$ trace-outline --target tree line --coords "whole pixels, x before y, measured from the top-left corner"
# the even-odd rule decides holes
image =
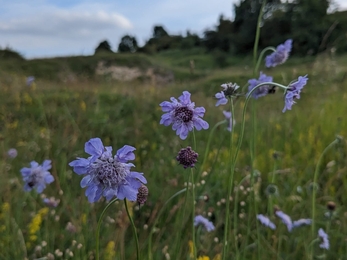
[[[154,25],[151,38],[147,40],[143,46],[139,47],[135,36],[127,35],[122,37],[118,47],[118,52],[141,52],[152,54],[166,50],[179,49],[185,50],[200,47],[210,51],[214,51],[225,52],[235,54],[248,54],[253,48],[259,14],[262,7],[264,5],[263,14],[260,21],[261,27],[259,46],[261,48],[268,46],[275,46],[290,38],[294,41],[293,52],[300,55],[313,55],[326,50],[334,48],[336,52],[347,52],[347,11],[330,13],[327,11],[333,7],[333,0],[297,0],[282,2],[279,0],[259,0],[240,0],[239,4],[233,4],[234,20],[227,19],[220,14],[216,28],[204,30],[202,37],[188,31],[185,36],[181,35],[169,35],[162,25]],[[99,44],[95,51],[111,51],[111,46],[106,40]]]

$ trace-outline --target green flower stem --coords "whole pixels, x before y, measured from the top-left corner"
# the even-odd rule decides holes
[[[258,73],[259,67],[260,67],[260,63],[262,62],[264,54],[268,51],[272,51],[274,52],[277,50],[273,47],[267,47],[263,49],[260,54],[254,70],[254,75],[255,77]]]
[[[111,200],[107,205],[102,212],[98,221],[97,229],[96,234],[96,260],[99,260],[99,237],[102,220],[107,210],[112,204],[118,200],[118,198],[114,198],[116,199]]]
[[[159,219],[159,218],[170,201],[187,190],[187,188],[185,188],[177,192],[168,199],[161,208],[153,224],[153,226],[149,234],[148,247],[148,259],[153,259],[152,250],[152,239],[154,231],[154,230]]]
[[[228,235],[227,237],[228,231],[229,211],[230,205],[229,207],[230,202],[229,199],[231,195],[233,178],[234,173],[235,169],[235,165],[238,157],[239,150],[240,150],[243,139],[245,124],[246,109],[252,93],[258,88],[264,85],[274,85],[286,90],[287,88],[286,86],[273,82],[264,82],[266,83],[261,83],[254,87],[249,93],[246,98],[242,114],[242,119],[240,136],[238,140],[238,142],[234,156],[233,160],[231,160],[231,172],[229,177],[228,186],[228,194],[226,208],[226,213],[225,226],[224,235],[223,254],[222,259],[224,260],[226,259],[227,249],[227,241]]]
[[[218,126],[219,126],[226,123],[228,121],[224,120],[215,124],[213,128],[211,129],[207,143],[204,155],[204,158],[199,171],[201,174],[204,168],[205,164],[205,163],[207,159],[210,146],[210,143],[213,135]],[[199,182],[200,174],[198,177],[197,183]]]
[[[273,195],[270,194],[268,202],[268,214],[271,215],[272,215],[273,211]],[[275,185],[276,174],[277,166],[277,161],[275,160],[272,173],[271,180],[271,184]]]
[[[257,70],[256,61],[257,55],[259,42],[260,34],[260,30],[261,20],[263,13],[266,2],[266,0],[263,0],[258,17],[257,24],[256,33],[253,50],[253,57],[254,73],[252,74],[256,74],[256,68]]]
[[[233,124],[234,110],[233,101],[230,97],[230,110],[232,119],[231,122],[231,128],[232,130],[230,134],[230,151],[229,149],[230,157],[230,161],[231,165],[230,169],[230,173],[228,181],[228,185],[226,201],[225,225],[224,231],[224,235],[223,252],[222,259],[225,260],[227,254],[228,248],[228,240],[229,228],[230,208],[230,199],[232,192],[234,177],[235,160],[233,160],[233,156],[232,152],[233,148],[233,139],[234,133]],[[234,230],[234,235],[236,231],[237,233],[236,227],[235,225]],[[238,256],[238,247],[235,248]]]
[[[193,249],[194,259],[197,259],[196,240],[195,242],[195,228],[194,224],[195,212],[195,192],[194,173],[193,168],[191,168],[191,172],[192,188],[192,233],[193,245]]]
[[[135,259],[140,260],[140,256],[139,247],[138,238],[136,228],[132,218],[129,212],[129,209],[128,208],[126,199],[124,199],[124,203],[127,214],[132,226],[134,236],[136,244],[136,248],[137,258]]]
[[[313,185],[314,185],[315,185],[317,181],[319,168],[322,161],[323,156],[335,145],[340,141],[337,139],[336,139],[328,145],[323,151],[319,158],[317,163],[316,166],[314,174]],[[312,195],[312,212],[311,217],[312,221],[311,228],[311,238],[313,239],[315,236],[315,210],[316,194],[316,190],[314,186],[313,186]],[[313,248],[311,248],[311,259],[313,259]]]

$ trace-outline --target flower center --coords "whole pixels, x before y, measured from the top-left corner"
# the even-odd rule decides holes
[[[192,120],[193,116],[193,111],[187,107],[185,106],[180,106],[182,107],[177,107],[175,110],[174,116],[177,118],[181,119],[184,123],[190,122]]]
[[[120,162],[111,157],[107,157],[109,158],[103,158],[98,160],[91,165],[91,168],[89,173],[93,175],[99,182],[105,186],[116,186],[125,181],[125,179],[129,173],[129,169],[126,164]]]
[[[39,183],[42,178],[41,176],[41,172],[40,169],[34,169],[31,173],[28,179],[28,185],[31,189],[33,187],[38,183]]]

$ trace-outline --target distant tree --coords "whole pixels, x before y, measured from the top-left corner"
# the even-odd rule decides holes
[[[123,36],[120,43],[119,44],[118,48],[118,52],[130,52],[132,53],[137,51],[138,47],[137,41],[136,38],[128,35],[124,35],[126,36]]]
[[[103,40],[105,41],[100,42],[96,49],[95,48],[95,53],[102,52],[108,52],[113,53],[113,50],[112,52],[111,47],[107,40]]]
[[[169,35],[163,27],[164,26],[157,25],[155,27],[154,25],[153,32],[153,38],[158,39],[163,38],[161,37],[169,36]]]

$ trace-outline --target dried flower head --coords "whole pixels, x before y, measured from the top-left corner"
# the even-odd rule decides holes
[[[13,159],[17,157],[18,153],[16,149],[14,148],[12,148],[8,150],[7,154],[9,158]]]
[[[176,158],[180,165],[181,163],[185,169],[189,167],[194,167],[196,162],[197,162],[198,154],[189,146],[185,148],[183,148],[181,149],[178,154]]]
[[[288,59],[290,51],[291,51],[292,47],[292,39],[287,39],[284,44],[281,44],[277,46],[276,51],[272,53],[265,58],[265,63],[266,67],[274,67],[278,65],[282,64]]]
[[[42,193],[42,191],[46,188],[46,184],[50,184],[54,181],[54,177],[50,174],[49,170],[51,169],[51,160],[46,160],[41,164],[43,165],[39,165],[36,161],[32,161],[31,164],[31,168],[23,167],[20,171],[22,175],[24,183],[25,181],[24,189],[25,191],[29,191],[35,188],[38,193]]]
[[[194,226],[203,225],[208,232],[212,231],[216,228],[215,227],[212,222],[207,219],[204,217],[200,215],[196,215],[198,216],[195,216],[194,221]]]
[[[285,106],[283,110],[282,109],[283,114],[286,110],[291,110],[293,104],[295,104],[294,98],[296,99],[300,99],[300,93],[303,88],[307,83],[308,79],[306,74],[305,76],[299,76],[298,80],[294,82],[291,83],[288,87],[285,92]]]
[[[318,235],[321,240],[321,244],[319,245],[321,249],[322,248],[328,250],[330,246],[330,245],[327,233],[326,234],[322,228],[321,227],[318,231]]]
[[[140,188],[138,190],[137,198],[137,202],[140,204],[144,204],[146,202],[148,195],[148,188],[144,185],[142,184]]]
[[[89,202],[96,202],[103,196],[108,200],[116,197],[121,200],[126,198],[130,201],[136,201],[137,199],[138,190],[144,182],[145,185],[148,182],[142,173],[130,171],[131,167],[135,165],[127,162],[130,160],[134,160],[135,156],[133,151],[136,150],[133,146],[126,145],[117,151],[115,156],[112,155],[112,146],[104,147],[104,146],[100,138],[91,138],[85,145],[85,152],[92,155],[86,159],[84,158],[79,158],[69,163],[70,166],[73,167],[74,172],[80,175],[86,175],[81,181],[81,187],[83,188],[87,187],[85,194],[88,198]]]
[[[265,195],[272,196],[277,196],[279,195],[278,188],[277,186],[273,184],[269,184],[266,188],[265,193],[267,194]]]
[[[171,102],[165,101],[160,104],[162,111],[166,113],[161,116],[160,124],[168,126],[172,123],[172,128],[181,139],[184,140],[187,138],[189,131],[192,131],[195,127],[198,131],[202,129],[209,129],[209,124],[201,118],[205,115],[205,108],[201,107],[195,108],[195,103],[190,100],[191,95],[188,91],[184,91],[182,96],[178,97],[179,101],[172,97],[170,98]]]
[[[267,75],[261,72],[260,71],[260,75],[259,79],[251,79],[247,82],[249,83],[248,92],[249,93],[258,85],[262,83],[268,82],[272,82],[273,81],[273,77]],[[255,99],[265,96],[270,93],[274,93],[274,89],[269,85],[264,85],[259,87],[252,92],[252,97]]]
[[[329,201],[327,204],[327,209],[331,211],[334,211],[336,208],[336,203],[332,201]]]
[[[273,230],[277,229],[276,228],[276,225],[272,222],[271,222],[269,218],[261,214],[259,214],[258,213],[257,218],[261,223],[262,224],[267,227],[268,227]]]
[[[235,82],[234,84],[230,82],[231,83],[226,83],[221,85],[221,87],[224,89],[220,92],[215,94],[215,96],[218,100],[217,101],[216,106],[223,105],[227,104],[228,100],[227,98],[230,98],[237,95],[237,92],[236,92],[239,87]]]

